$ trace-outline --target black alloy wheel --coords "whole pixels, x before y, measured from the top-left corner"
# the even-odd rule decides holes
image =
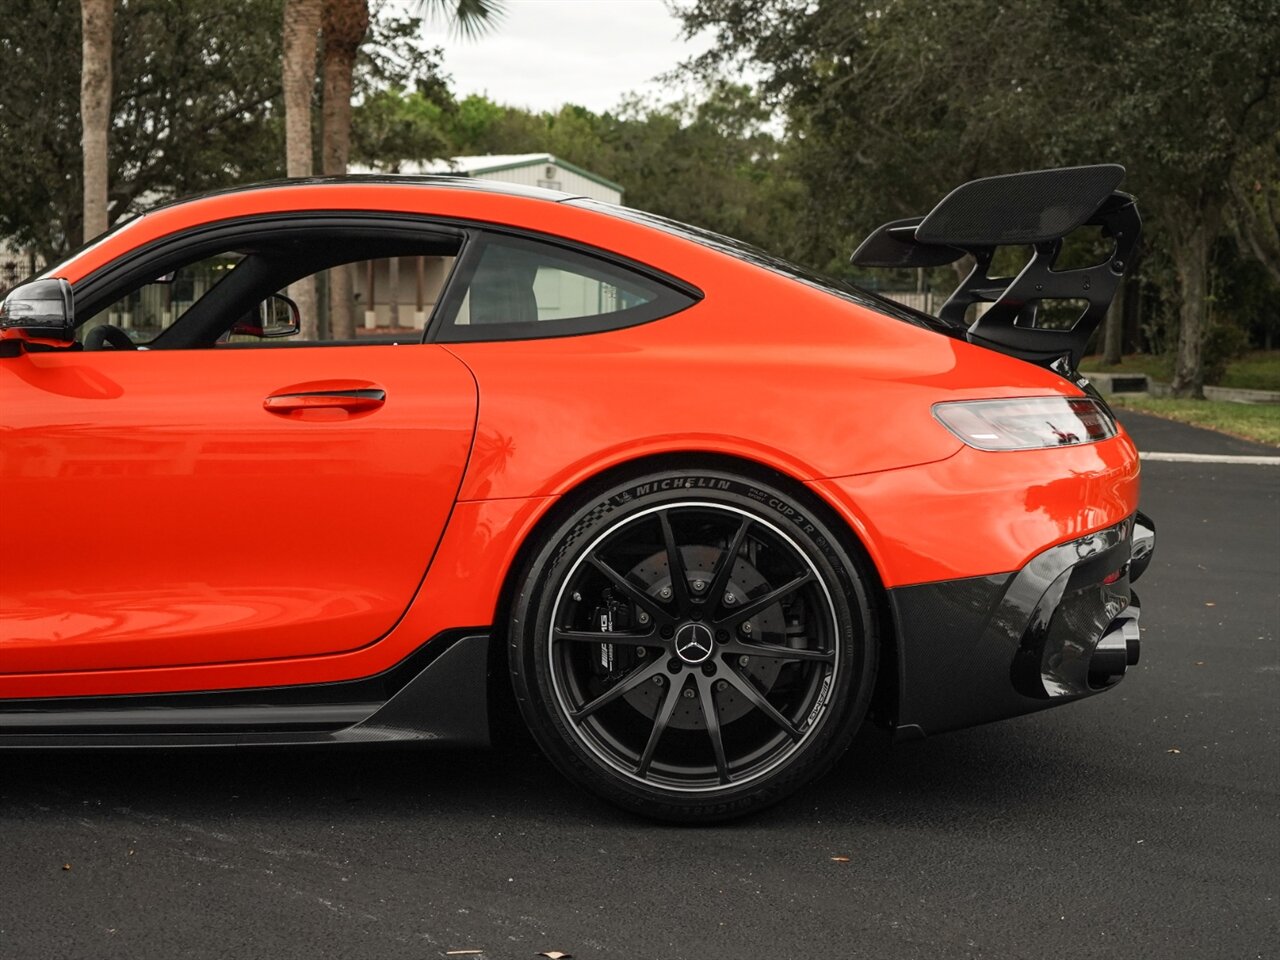
[[[581,508],[552,534],[528,566],[511,625],[511,667],[518,700],[533,733],[549,756],[568,775],[622,806],[665,820],[708,820],[739,815],[780,799],[832,765],[864,716],[874,678],[876,646],[864,576],[804,499],[749,478],[721,472],[676,471],[635,479]]]

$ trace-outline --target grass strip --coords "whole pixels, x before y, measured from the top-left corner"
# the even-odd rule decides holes
[[[1280,447],[1280,404],[1250,404],[1233,402],[1150,397],[1143,395],[1118,395],[1108,398],[1108,402],[1121,409],[1128,409],[1214,430],[1240,438]]]

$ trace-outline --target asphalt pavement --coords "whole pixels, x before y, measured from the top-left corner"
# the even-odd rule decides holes
[[[1196,428],[1174,421],[1121,409],[1121,418],[1142,452],[1171,452],[1204,455],[1243,456],[1280,456],[1280,448],[1241,439],[1210,430]]]
[[[1144,465],[1143,507],[1159,525],[1157,556],[1142,582],[1144,643],[1141,663],[1108,695],[1040,714],[894,747],[874,732],[862,736],[831,775],[790,801],[750,820],[712,828],[673,828],[640,821],[577,793],[536,755],[400,750],[0,753],[0,958],[433,958],[468,949],[489,960],[561,951],[579,958],[1041,958],[1256,958],[1280,952],[1280,466],[1153,462]],[[1242,454],[1238,441],[1126,413],[1139,446],[1152,451]]]

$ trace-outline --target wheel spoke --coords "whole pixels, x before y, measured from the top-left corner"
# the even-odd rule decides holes
[[[688,610],[690,599],[688,578],[683,559],[675,540],[669,517],[669,511],[664,510],[658,514],[662,530],[664,544],[667,556],[672,588],[676,609],[683,612]]]
[[[657,659],[638,667],[617,683],[591,701],[571,712],[571,718],[577,720],[584,719],[597,711],[665,670],[665,666],[661,659]]]
[[[621,632],[589,631],[557,628],[553,632],[553,640],[560,641],[609,644],[624,646],[660,646],[662,642],[653,630],[643,634]]]
[[[585,559],[603,574],[634,603],[642,607],[658,620],[668,623],[674,619],[658,600],[634,585],[593,552]]]
[[[709,588],[705,595],[705,602],[711,609],[721,602],[733,568],[753,519],[743,518],[740,525],[731,538],[728,545],[717,566]]]
[[[794,579],[773,590],[738,607],[733,608],[727,615],[716,621],[716,626],[734,626],[769,608],[814,579],[812,571],[806,571]]]
[[[845,666],[839,642],[843,621],[834,601],[841,589],[803,534],[777,525],[771,512],[740,506],[735,498],[692,494],[680,500],[640,501],[622,514],[592,522],[590,547],[577,547],[569,574],[543,588],[555,604],[534,620],[546,617],[538,650],[550,671],[543,693],[553,698],[562,733],[589,749],[594,762],[641,790],[722,791],[774,777],[820,730],[805,719],[820,714]],[[695,641],[713,648],[706,658]]]
[[[717,772],[721,784],[728,783],[730,779],[717,707],[712,682],[699,679],[698,686],[701,707],[714,755]]]
[[[645,776],[652,762],[653,757],[661,737],[668,727],[672,714],[681,696],[682,685],[673,681],[667,687],[665,695],[655,716],[654,724],[636,770],[637,775]]]
[[[730,666],[725,675],[734,688],[743,694],[752,704],[786,732],[794,740],[800,740],[801,732],[767,700],[754,685],[748,677],[742,675],[734,668]]]
[[[775,644],[733,641],[719,647],[719,652],[729,656],[755,656],[774,659],[808,661],[831,662],[834,657],[833,652],[807,649],[801,649]]]

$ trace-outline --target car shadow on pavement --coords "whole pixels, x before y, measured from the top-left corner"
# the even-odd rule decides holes
[[[54,815],[70,806],[141,807],[166,816],[215,819],[233,808],[237,816],[271,816],[286,808],[291,817],[343,819],[352,816],[442,816],[493,815],[505,819],[573,821],[624,828],[644,822],[587,796],[564,780],[530,743],[493,751],[396,747],[216,748],[205,749],[0,751],[0,816],[12,804]],[[1017,810],[1068,804],[1071,785],[1097,756],[1097,744],[1082,732],[1048,731],[1035,718],[894,746],[880,730],[864,730],[828,776],[782,804],[746,821],[770,829],[810,819],[819,811],[829,822],[892,824],[939,817],[989,820],[995,805],[1015,817]]]

